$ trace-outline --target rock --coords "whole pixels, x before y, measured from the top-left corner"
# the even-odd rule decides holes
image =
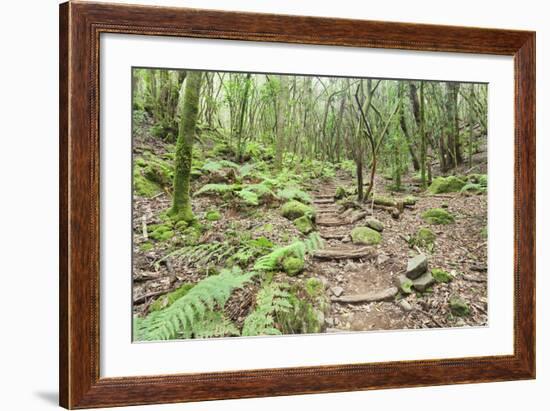
[[[343,294],[344,290],[342,287],[338,286],[333,286],[335,287],[331,287],[330,290],[334,296],[339,297]]]
[[[431,272],[427,271],[419,277],[415,279],[412,281],[414,289],[418,291],[422,292],[426,291],[429,287],[435,283],[435,280],[432,275]]]
[[[444,225],[452,223],[455,221],[454,216],[445,210],[441,208],[436,208],[425,211],[422,215],[422,218],[427,222],[431,224],[440,224]]]
[[[375,291],[364,294],[352,295],[340,297],[336,297],[331,299],[333,302],[352,303],[366,303],[380,301],[385,301],[392,300],[398,292],[398,289],[395,287],[391,287],[385,290]]]
[[[435,178],[430,186],[429,185],[428,191],[433,194],[456,192],[460,191],[467,182],[455,176],[449,176],[447,177],[439,177]]]
[[[450,282],[453,278],[453,276],[448,272],[442,269],[438,268],[431,269],[431,273],[435,280],[439,283],[446,283]]]
[[[303,234],[307,234],[313,231],[313,225],[310,219],[305,215],[303,216],[298,218],[293,221],[294,224],[299,231]]]
[[[348,243],[351,242],[351,237],[348,235],[346,236],[341,240],[343,244],[344,243]]]
[[[334,327],[335,323],[334,322],[334,318],[330,317],[329,317],[325,319],[325,323],[326,323],[328,327],[330,327],[329,329],[333,327]],[[327,330],[328,332],[328,329]]]
[[[470,314],[470,309],[467,303],[461,298],[457,296],[452,296],[449,300],[449,306],[451,311],[453,315],[460,316],[460,317],[467,316]]]
[[[381,232],[383,231],[384,227],[384,225],[378,220],[374,218],[369,218],[365,220],[365,225],[370,228],[376,231]]]
[[[297,275],[299,273],[303,270],[304,266],[304,260],[300,258],[292,256],[289,256],[284,259],[282,264],[283,268],[283,269],[288,275],[293,276]]]
[[[408,278],[413,279],[417,278],[427,271],[428,266],[428,262],[427,257],[423,254],[418,254],[413,258],[408,260],[406,275]]]
[[[380,234],[376,231],[368,227],[357,227],[352,230],[350,234],[353,242],[355,244],[374,245],[380,243],[382,238]]]
[[[397,304],[405,311],[408,312],[412,310],[412,306],[411,305],[407,300],[403,299]]]
[[[295,200],[293,200],[284,204],[281,211],[283,216],[291,220],[297,219],[303,216],[306,216],[313,220],[314,220],[315,216],[315,210],[311,207],[300,202]]]

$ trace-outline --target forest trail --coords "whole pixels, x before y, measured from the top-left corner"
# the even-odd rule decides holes
[[[386,262],[385,257],[379,258],[379,254],[372,247],[353,244],[349,235],[355,224],[348,219],[343,218],[335,199],[334,194],[337,186],[349,186],[353,181],[346,179],[332,180],[327,182],[311,193],[317,217],[316,222],[318,232],[325,242],[325,248],[314,255],[313,270],[325,284],[331,301],[331,308],[325,319],[328,332],[354,331],[403,328],[402,316],[394,311],[381,309],[381,304],[396,305],[392,302],[398,291],[393,285],[391,272],[378,269],[378,264]]]

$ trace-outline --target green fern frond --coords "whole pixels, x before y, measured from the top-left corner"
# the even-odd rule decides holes
[[[308,238],[302,241],[296,241],[284,247],[278,248],[269,254],[262,257],[257,260],[254,266],[254,270],[263,271],[272,271],[278,269],[281,263],[284,258],[291,255],[303,259],[307,253],[317,250],[323,246],[323,241],[318,233],[312,233]]]
[[[253,312],[246,317],[243,327],[242,336],[273,335],[280,335],[281,333],[274,325],[274,317],[276,314],[288,311],[292,306],[288,301],[289,293],[285,290],[289,286],[285,284],[273,283],[263,287],[258,293],[256,299],[256,307]]]
[[[213,161],[215,160],[211,160],[207,162],[202,166],[202,170],[205,171],[209,172],[213,171],[217,171],[223,168],[231,168],[238,169],[239,165],[231,161],[225,160]]]
[[[237,194],[244,202],[247,205],[255,206],[259,205],[259,199],[258,195],[254,192],[248,189],[243,189],[242,191],[238,191]]]
[[[205,278],[194,286],[189,292],[165,309],[151,313],[143,319],[136,319],[134,323],[134,335],[137,340],[165,340],[181,337],[201,335],[207,331],[212,332],[212,312],[218,307],[223,307],[233,291],[241,287],[257,273],[251,272],[243,274],[240,269],[235,268],[231,270],[224,270],[218,275]],[[227,322],[222,328],[219,320],[216,324],[217,330],[223,329],[230,330]]]
[[[305,192],[297,187],[293,186],[289,186],[282,189],[277,192],[278,197],[288,201],[292,200],[296,200],[309,204],[313,201],[312,200],[308,193]]]
[[[158,268],[161,262],[171,258],[178,258],[184,261],[189,265],[194,266],[205,266],[211,263],[219,264],[227,258],[235,253],[238,247],[226,241],[222,242],[215,242],[196,245],[184,246],[169,253],[158,260],[153,265]]]

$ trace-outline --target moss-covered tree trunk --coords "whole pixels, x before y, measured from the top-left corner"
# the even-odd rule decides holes
[[[288,76],[282,75],[279,78],[279,88],[277,98],[276,127],[275,158],[275,166],[278,171],[282,168],[283,158],[283,152],[285,148],[285,138],[286,112],[288,104],[289,95],[288,88]]]
[[[425,189],[427,188],[426,170],[426,153],[427,149],[426,144],[425,119],[424,86],[424,82],[421,82],[420,87],[420,125],[419,129],[421,145],[420,166],[422,187]]]
[[[202,72],[190,71],[187,76],[184,87],[183,94],[183,104],[180,104],[178,137],[176,147],[173,203],[169,214],[176,220],[192,221],[194,217],[191,206],[190,195],[190,176],[192,161],[192,149],[195,133],[200,94]]]

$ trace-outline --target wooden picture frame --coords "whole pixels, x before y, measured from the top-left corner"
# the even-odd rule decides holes
[[[60,7],[60,405],[69,409],[314,393],[527,379],[535,378],[535,32],[291,16],[199,10],[194,9],[68,2]],[[109,33],[258,41],[445,52],[480,53],[514,57],[515,89],[514,292],[514,355],[469,358],[324,366],[117,378],[99,378],[99,298],[99,56],[101,33]]]

